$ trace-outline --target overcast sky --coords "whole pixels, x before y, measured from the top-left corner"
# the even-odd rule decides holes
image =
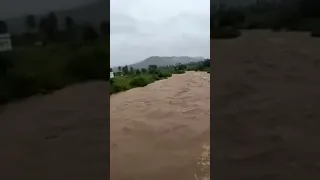
[[[119,66],[135,63],[143,60],[151,56],[201,56],[209,58],[210,52],[210,0],[122,0],[111,0],[110,5],[110,10],[111,32],[110,38],[111,60],[111,66]]]
[[[50,11],[61,10],[63,10],[77,7],[93,2],[98,1],[96,0],[0,0],[0,19],[5,19],[13,17],[22,16],[28,14],[37,14],[46,13]]]

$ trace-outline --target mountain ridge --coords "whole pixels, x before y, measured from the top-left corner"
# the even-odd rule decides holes
[[[174,65],[178,63],[186,63],[199,61],[204,60],[204,57],[198,56],[194,57],[186,56],[151,56],[140,62],[128,65],[129,68],[132,67],[135,69],[148,68],[149,65],[156,65],[159,67],[163,66]],[[119,66],[118,66],[111,68],[115,71],[117,71]]]

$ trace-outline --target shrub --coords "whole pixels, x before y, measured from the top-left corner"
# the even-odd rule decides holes
[[[94,52],[83,54],[81,54],[76,57],[69,60],[66,67],[65,72],[68,75],[76,79],[82,80],[93,79],[101,79],[108,80],[110,77],[108,73],[109,69],[108,68],[108,60],[109,56],[106,52],[97,50],[92,51]]]
[[[206,59],[203,61],[203,65],[206,67],[210,67],[210,59]]]
[[[7,74],[6,81],[5,83],[8,88],[9,93],[10,91],[10,96],[16,98],[21,98],[29,96],[35,94],[39,93],[38,80],[37,82],[36,76],[28,74],[25,74],[17,72],[11,72]]]
[[[196,68],[197,71],[204,71],[205,67],[202,65],[198,65]]]
[[[147,69],[146,68],[142,68],[141,71],[142,73],[146,73],[147,71]]]
[[[5,52],[1,52],[3,53],[0,53],[0,74],[4,75],[10,68],[13,68],[14,64],[13,60],[10,56],[10,53]]]
[[[22,98],[41,93],[45,94],[61,88],[67,85],[68,81],[61,76],[63,75],[58,72],[54,73],[45,71],[41,72],[33,72],[29,71],[25,72],[24,70],[20,69],[13,69],[8,71],[5,77],[4,76],[0,82],[1,83],[0,90],[3,98],[5,93],[8,99],[17,98]]]
[[[109,81],[111,86],[112,85],[114,84],[114,79],[112,77]]]
[[[162,72],[160,71],[158,75],[159,78],[167,78],[172,76],[172,74],[168,72]]]
[[[176,74],[184,74],[186,72],[182,70],[179,70],[174,73]]]
[[[10,99],[11,98],[8,90],[8,86],[6,86],[4,77],[1,77],[0,75],[0,104],[8,102]]]
[[[111,92],[110,90],[111,94],[119,92],[125,91],[129,89],[131,89],[126,86],[121,84],[119,84],[115,83],[111,85]]]
[[[149,84],[146,79],[140,76],[139,77],[135,77],[130,83],[131,86],[134,87],[143,87]]]
[[[153,74],[153,79],[156,80],[156,81],[161,79],[162,78],[158,76],[160,75],[156,74],[154,76]]]

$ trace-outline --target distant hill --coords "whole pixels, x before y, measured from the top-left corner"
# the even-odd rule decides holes
[[[58,11],[53,11],[56,13],[59,23],[59,28],[63,28],[64,24],[64,20],[66,16],[71,16],[78,25],[89,24],[93,25],[96,28],[98,28],[100,24],[103,20],[107,20],[109,19],[109,15],[107,11],[108,5],[107,1],[103,0],[98,0],[96,1],[73,9]],[[25,23],[26,19],[25,15],[24,17],[13,18],[5,20],[7,22],[8,28],[10,33],[20,33],[25,32],[26,28],[26,24]],[[39,23],[40,18],[47,14],[34,14],[36,18],[37,23]]]
[[[168,57],[152,56],[140,62],[133,64],[127,66],[132,67],[136,69],[147,68],[148,68],[149,65],[156,65],[159,67],[161,66],[174,65],[178,63],[186,63],[200,61],[205,59],[202,57],[195,57],[181,56],[177,57],[177,56]],[[118,67],[114,67],[113,70],[116,71],[118,70]]]

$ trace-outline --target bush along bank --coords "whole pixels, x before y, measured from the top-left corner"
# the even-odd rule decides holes
[[[72,48],[68,49],[68,46],[63,47],[56,45],[58,46],[46,47],[20,47],[10,52],[0,52],[0,104],[27,97],[37,94],[46,94],[74,83],[92,80],[108,80],[109,53],[102,47],[88,46],[84,46],[77,49]],[[53,48],[55,52],[52,53]]]
[[[110,94],[113,94],[124,91],[134,88],[139,87],[143,87],[158,80],[166,79],[172,76],[172,74],[182,74],[188,71],[204,71],[210,73],[210,59],[206,59],[198,62],[193,62],[186,64],[178,64],[171,66],[161,67],[157,67],[157,65],[149,65],[149,68],[135,69],[128,66],[118,67],[118,71],[114,73],[115,77],[110,79]]]

